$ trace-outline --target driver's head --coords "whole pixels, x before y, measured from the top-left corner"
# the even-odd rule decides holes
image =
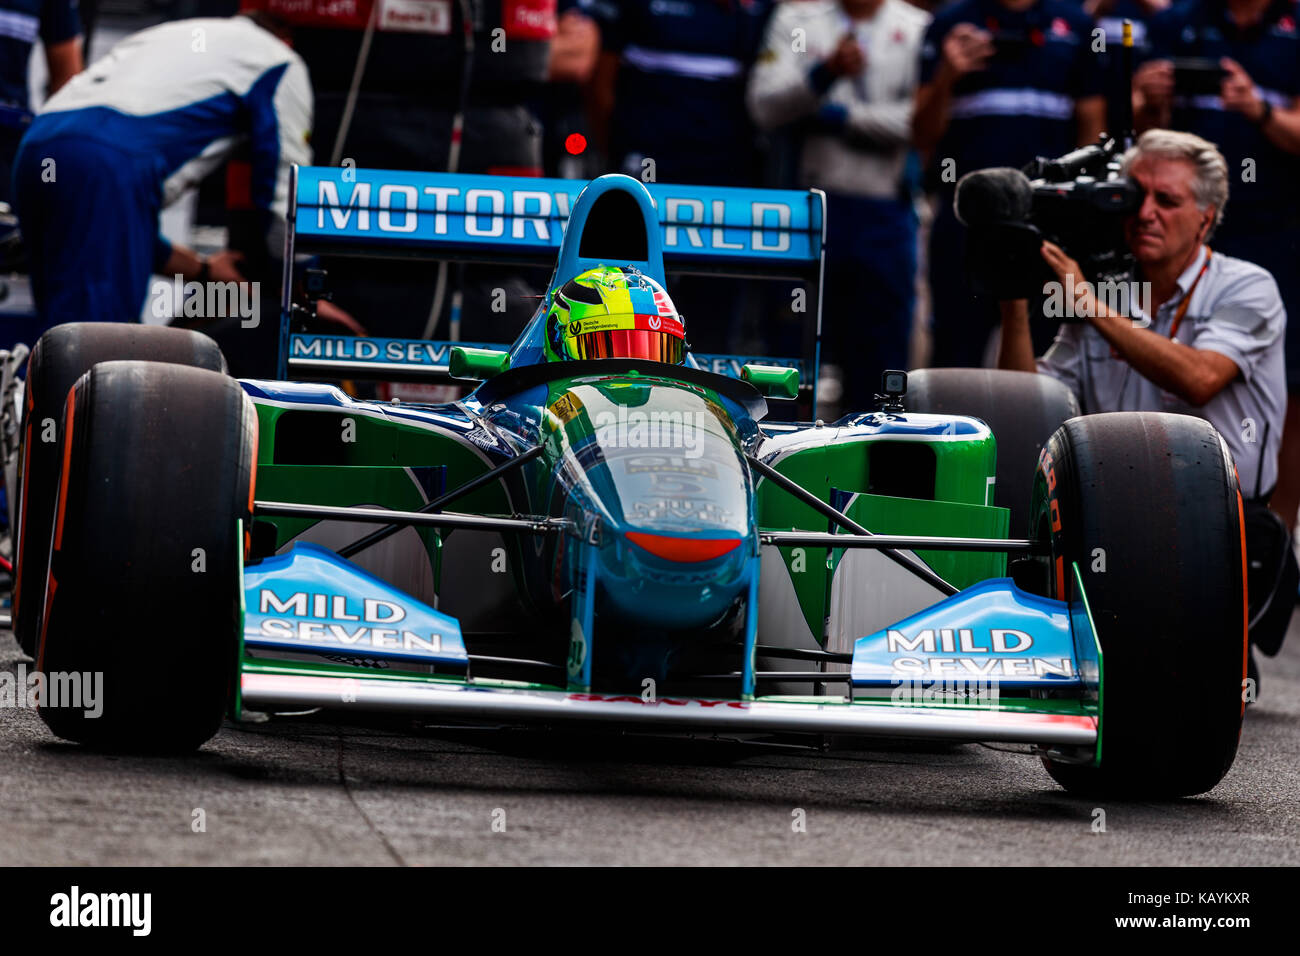
[[[589,270],[566,282],[557,289],[546,317],[546,353],[549,360],[612,358],[634,358],[681,365],[685,357],[684,324],[667,293],[656,281],[632,268],[600,266]]]
[[[1140,264],[1153,265],[1168,261],[1181,264],[1208,238],[1221,221],[1228,196],[1228,173],[1226,161],[1212,143],[1193,134],[1160,129],[1146,131],[1123,157],[1124,173],[1142,188],[1144,194],[1140,209],[1125,220],[1126,242]]]

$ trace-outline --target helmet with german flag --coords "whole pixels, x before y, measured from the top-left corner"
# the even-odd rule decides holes
[[[548,360],[564,360],[610,358],[633,358],[675,364],[684,363],[686,345],[684,324],[667,293],[659,283],[634,268],[600,266],[584,272],[566,282],[555,291],[546,319],[546,353]]]

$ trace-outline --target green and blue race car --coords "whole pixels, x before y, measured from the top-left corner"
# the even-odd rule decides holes
[[[825,214],[821,193],[666,187],[610,175],[586,184],[453,175],[303,168],[293,178],[278,381],[232,380],[212,340],[180,329],[69,324],[46,333],[31,356],[21,430],[15,633],[45,671],[104,674],[103,714],[46,705],[41,715],[59,736],[97,746],[153,750],[194,748],[249,711],[394,712],[443,721],[573,724],[714,734],[906,737],[1022,744],[1069,791],[1174,797],[1211,790],[1231,767],[1242,725],[1246,630],[1242,512],[1232,459],[1214,428],[1197,418],[1140,412],[1081,417],[1065,389],[1030,374],[956,369],[887,374],[878,406],[824,423],[810,406],[822,321],[818,304],[801,362],[697,357],[681,346],[669,270],[819,279]],[[534,318],[508,348],[306,334],[298,330],[295,263],[304,252],[520,261],[553,255],[556,269]],[[476,383],[460,401],[433,404],[361,399],[326,381],[450,377]],[[787,402],[806,422],[772,420],[768,403]]]

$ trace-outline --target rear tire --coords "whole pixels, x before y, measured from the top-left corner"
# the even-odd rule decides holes
[[[910,412],[972,416],[983,420],[994,433],[997,449],[994,504],[1010,510],[1009,537],[1025,537],[1028,533],[1033,468],[1044,444],[1065,421],[1080,414],[1079,404],[1070,389],[1052,377],[1030,372],[982,369],[943,368],[918,370],[909,374],[905,405]]]
[[[1102,734],[1100,767],[1043,761],[1050,775],[1071,792],[1096,796],[1173,798],[1208,792],[1224,777],[1235,758],[1243,718],[1246,639],[1244,527],[1235,469],[1226,446],[1210,423],[1195,417],[1157,413],[1109,413],[1069,420],[1048,442],[1034,479],[1033,525],[1052,545],[1046,593],[1058,599],[1073,592],[1071,563],[1077,561],[1102,650]]]
[[[240,604],[240,562],[250,525],[257,428],[254,408],[234,379],[212,371],[152,362],[98,363],[70,391],[63,427],[69,445],[56,506],[49,584],[38,657],[40,672],[101,673],[102,715],[88,718],[81,707],[41,707],[40,716],[59,737],[107,748],[148,751],[181,751],[195,748],[215,734],[227,708],[236,674]],[[244,520],[242,540],[236,528]]]
[[[21,435],[20,464],[17,487],[17,525],[15,543],[14,633],[22,649],[30,656],[35,656],[43,607],[53,515],[62,450],[58,427],[70,387],[97,362],[130,359],[171,363],[225,372],[225,360],[215,342],[198,332],[161,326],[146,326],[117,323],[66,323],[50,329],[38,341],[29,358]]]

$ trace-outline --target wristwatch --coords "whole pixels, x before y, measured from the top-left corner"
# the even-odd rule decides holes
[[[1263,102],[1263,111],[1258,119],[1254,124],[1261,128],[1265,127],[1271,118],[1273,113],[1273,104],[1266,98]]]

